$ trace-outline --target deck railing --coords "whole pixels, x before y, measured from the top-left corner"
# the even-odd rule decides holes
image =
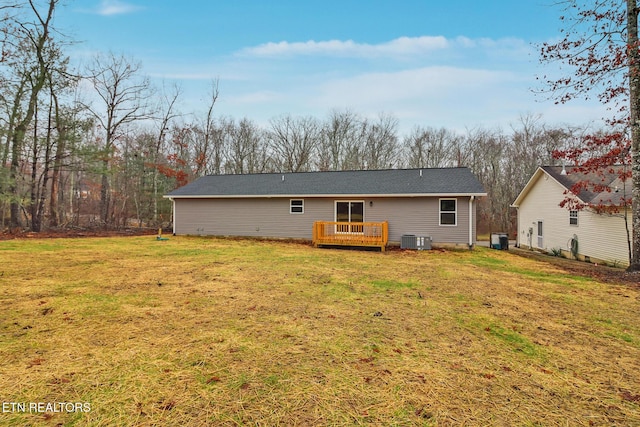
[[[380,247],[383,252],[388,242],[388,224],[386,221],[382,222],[338,222],[316,221],[313,226],[313,246],[331,245],[339,246]]]

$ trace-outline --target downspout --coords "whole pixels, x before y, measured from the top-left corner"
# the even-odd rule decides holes
[[[176,233],[176,229],[175,212],[175,199],[173,198],[169,198],[171,202],[172,210],[171,214],[172,222],[172,233],[175,237]]]
[[[521,240],[520,233],[520,222],[521,220],[519,211],[519,207],[516,206],[516,216],[517,220],[516,231],[516,242],[515,246],[517,247],[521,247],[520,238]]]
[[[474,245],[473,232],[473,218],[474,220],[473,211],[473,203],[475,196],[471,195],[469,201],[469,249],[472,249]]]

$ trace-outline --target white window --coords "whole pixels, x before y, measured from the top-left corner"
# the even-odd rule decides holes
[[[569,212],[569,221],[570,225],[574,225],[577,226],[578,224],[578,211],[576,210],[572,210],[570,211]]]
[[[457,225],[457,199],[440,199],[439,204],[439,224],[442,226],[453,226]]]
[[[304,200],[302,199],[291,199],[290,202],[290,213],[293,214],[303,214],[304,212]]]

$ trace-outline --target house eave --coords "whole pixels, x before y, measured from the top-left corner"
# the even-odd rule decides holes
[[[256,194],[242,195],[164,195],[163,197],[171,200],[176,199],[239,199],[262,198],[396,198],[435,197],[480,197],[487,196],[487,192],[483,193],[404,193],[382,194],[270,194],[260,195]]]
[[[539,167],[529,180],[525,186],[514,201],[510,206],[514,208],[519,208],[522,202],[522,201],[533,187],[539,178],[543,175],[551,179],[560,186],[566,190],[564,191],[571,191],[566,186],[561,183],[551,175],[545,171],[542,167]],[[587,204],[577,196],[571,193],[580,203]]]

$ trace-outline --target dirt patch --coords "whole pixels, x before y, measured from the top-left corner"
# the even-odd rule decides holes
[[[640,288],[640,271],[628,272],[622,268],[616,268],[598,264],[579,261],[549,255],[538,252],[516,248],[510,248],[510,252],[520,256],[545,262],[556,266],[572,274],[593,278],[605,283],[609,283],[624,284]]]
[[[6,230],[0,231],[0,240],[47,238],[71,238],[94,237],[106,237],[129,236],[152,235],[159,233],[157,229],[141,228],[136,228],[117,230],[87,229],[79,229],[52,229],[40,232],[34,232],[26,230]]]

